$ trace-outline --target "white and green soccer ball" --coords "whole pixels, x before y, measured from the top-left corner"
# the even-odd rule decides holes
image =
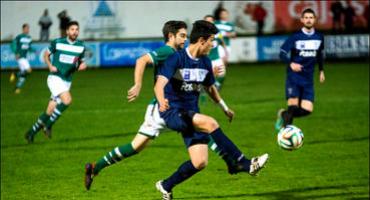
[[[293,150],[298,149],[303,145],[303,141],[304,137],[303,132],[297,127],[293,125],[288,125],[284,128],[281,128],[278,134],[277,139],[278,145],[282,148],[286,150]]]

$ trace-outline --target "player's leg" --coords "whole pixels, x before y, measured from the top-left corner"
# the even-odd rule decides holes
[[[50,129],[54,123],[58,120],[64,111],[68,108],[72,101],[72,97],[69,91],[64,91],[66,92],[63,92],[58,96],[60,100],[57,101],[57,105],[56,106],[53,110],[48,121],[46,122],[45,127],[48,129]]]
[[[20,58],[19,60],[18,58],[19,71],[17,75],[17,82],[15,88],[15,93],[18,94],[21,92],[21,88],[22,88],[26,80],[26,78],[28,74],[31,70],[30,65],[27,59],[25,58]]]
[[[203,144],[208,141],[208,137],[206,134],[198,132],[186,133],[182,133],[186,146],[188,146],[188,151],[190,159],[182,164],[171,176],[164,180],[159,181],[156,183],[156,187],[162,194],[163,199],[172,199],[172,189],[177,185],[188,179],[195,174],[205,168],[208,162],[208,148],[206,144]]]
[[[100,171],[106,167],[111,165],[117,163],[125,158],[125,159],[137,154],[145,148],[152,138],[153,139],[159,136],[161,130],[163,130],[165,126],[164,120],[160,118],[157,104],[149,104],[147,108],[145,116],[145,120],[134,139],[131,142],[124,145],[115,147],[112,151],[109,152],[96,162],[92,163],[87,163],[85,166],[85,186],[87,190],[89,190],[93,180],[93,177],[97,175]]]
[[[25,136],[26,140],[27,138],[28,143],[32,143],[35,135],[36,135],[37,132],[43,128],[49,119],[52,112],[56,106],[57,104],[57,102],[52,99],[48,102],[48,105],[46,111],[41,114],[38,118],[37,120],[27,132]]]
[[[239,169],[235,172],[243,171],[247,172],[252,175],[255,175],[264,165],[268,159],[268,155],[266,154],[260,157],[254,158],[252,162],[244,156],[244,155],[238,148],[223,132],[219,126],[216,120],[211,117],[202,114],[196,113],[192,118],[192,122],[195,128],[210,135],[220,149],[228,156],[237,163]]]

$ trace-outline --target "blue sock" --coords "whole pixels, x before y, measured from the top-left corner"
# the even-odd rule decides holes
[[[163,187],[167,192],[171,192],[173,187],[189,178],[195,174],[200,171],[194,167],[190,160],[188,160],[181,165],[176,172],[171,175],[170,177],[163,181]]]
[[[235,161],[238,163],[242,164],[244,169],[249,172],[250,164],[251,164],[250,160],[246,159],[242,152],[236,146],[222,131],[220,128],[218,128],[210,134],[213,139],[219,148],[229,156]]]

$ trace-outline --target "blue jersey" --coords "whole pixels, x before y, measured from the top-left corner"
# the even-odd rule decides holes
[[[208,87],[214,84],[215,80],[212,71],[212,65],[210,60],[207,56],[203,56],[199,58],[192,58],[189,52],[188,47],[175,53],[168,58],[160,69],[158,75],[161,75],[165,77],[169,80],[168,84],[164,87],[165,97],[168,101],[171,108],[177,108],[181,109],[192,110],[199,113],[198,100],[199,94],[201,90],[202,85]]]
[[[280,58],[288,64],[288,76],[299,79],[305,81],[313,82],[314,66],[316,62],[319,64],[319,69],[323,71],[323,56],[324,40],[323,35],[315,31],[308,33],[304,32],[303,29],[292,35],[285,41],[280,50]],[[289,65],[290,65],[291,61],[302,65],[303,67],[302,72],[293,72]],[[292,54],[288,57],[289,52]]]

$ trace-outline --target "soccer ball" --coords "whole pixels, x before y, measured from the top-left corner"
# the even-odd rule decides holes
[[[286,150],[293,150],[298,149],[303,145],[303,141],[304,137],[303,132],[297,127],[293,125],[288,125],[284,128],[280,129],[277,138],[278,145],[282,148]]]

